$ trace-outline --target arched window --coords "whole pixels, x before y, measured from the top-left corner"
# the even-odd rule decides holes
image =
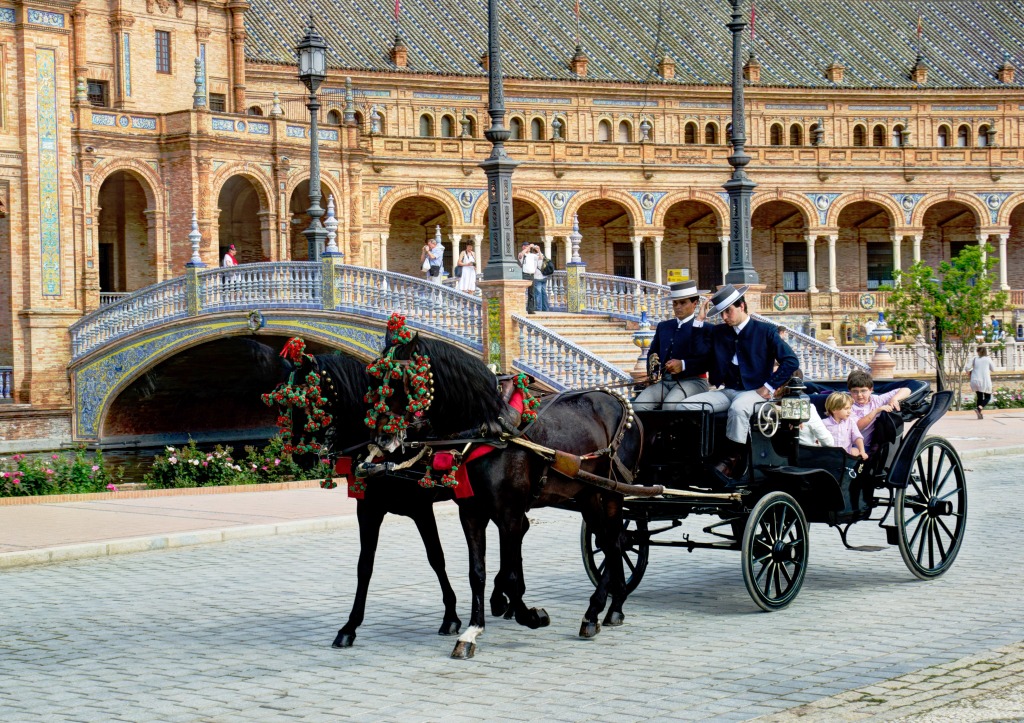
[[[611,123],[607,120],[603,120],[599,122],[597,138],[598,142],[611,142]]]
[[[342,121],[342,116],[341,112],[335,109],[328,112],[326,120],[329,125],[341,125]]]
[[[365,120],[363,115],[360,111],[355,111],[354,115],[354,119],[356,124],[357,129],[360,133],[364,132],[365,128],[364,124]]]
[[[250,107],[247,111],[248,115],[255,116],[263,116],[264,114],[262,108],[254,105]]]
[[[939,126],[937,137],[937,146],[942,147],[947,147],[949,144],[950,129],[946,126]]]
[[[710,145],[714,145],[718,143],[718,138],[717,127],[712,123],[708,123],[705,128],[704,135],[704,143]]]
[[[687,144],[697,144],[697,124],[690,122],[686,124],[684,131],[684,142]]]
[[[441,130],[440,137],[455,137],[455,120],[449,115],[442,116],[440,126]]]
[[[872,146],[885,146],[885,137],[886,135],[884,126],[880,125],[876,125],[873,129],[872,134]]]
[[[891,136],[891,145],[895,147],[902,147],[904,144],[904,129],[902,125],[894,125]]]
[[[770,129],[770,145],[775,146],[779,146],[783,145],[782,135],[783,131],[781,124],[773,124]]]
[[[983,125],[978,128],[977,145],[980,147],[984,147],[988,146],[988,136],[990,128],[988,125]]]
[[[557,116],[556,120],[560,123],[560,127],[558,129],[558,134],[559,138],[564,140],[568,138],[568,128],[567,119],[563,116]],[[552,122],[552,138],[554,138],[554,122]]]
[[[809,140],[811,145],[816,146],[818,145],[819,132],[820,126],[816,123],[812,124],[809,130]]]
[[[798,124],[793,124],[790,128],[789,138],[791,146],[799,146],[803,145],[803,128]]]
[[[725,140],[726,144],[732,144],[732,129],[733,127],[731,122],[726,125]]]
[[[378,108],[376,110],[378,118],[379,132],[380,134],[387,135],[387,126],[385,114]],[[369,115],[369,128],[372,132],[373,116],[373,111]]]
[[[957,141],[956,145],[959,147],[966,147],[970,146],[970,128],[966,125],[962,125],[958,128],[957,135]]]
[[[641,122],[640,131],[640,137],[639,139],[641,142],[645,140],[643,133],[645,126],[647,130],[646,141],[654,141],[654,126],[653,122],[648,119]],[[646,123],[646,126],[643,124]]]
[[[531,120],[530,127],[530,136],[531,140],[538,141],[544,140],[544,122],[539,118],[535,118]]]
[[[630,123],[626,121],[620,121],[618,128],[618,143],[628,143],[632,142],[632,128]]]
[[[523,140],[523,124],[521,119],[517,118],[511,118],[509,125],[509,129],[511,133],[511,140]]]
[[[420,137],[431,137],[434,135],[433,130],[433,120],[428,114],[424,114],[420,116],[419,125],[419,133]]]
[[[853,130],[853,146],[858,147],[862,147],[866,145],[866,131],[865,127],[861,125],[856,125]]]
[[[468,120],[468,125],[464,126],[464,132],[470,137],[476,137],[476,118],[470,115],[466,115],[464,119]]]

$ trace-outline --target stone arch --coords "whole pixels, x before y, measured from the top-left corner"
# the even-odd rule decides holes
[[[638,205],[632,197],[622,193],[592,191],[579,195],[583,198],[573,197],[570,212],[579,214],[579,228],[583,238],[580,247],[580,255],[588,265],[588,270],[595,273],[616,274],[631,277],[635,276],[633,240],[642,234],[635,221],[643,216],[636,212]],[[641,243],[641,278],[643,275],[646,249]],[[571,213],[567,213],[567,220],[572,218]]]
[[[545,232],[549,233],[557,226],[553,210],[548,199],[534,190],[513,185],[513,199],[525,201],[535,207],[540,215]],[[483,228],[485,224],[484,219],[487,214],[489,204],[488,197],[485,192],[477,201],[474,207],[470,225],[479,228]],[[483,243],[486,244],[486,237]],[[571,216],[569,223],[571,226]]]
[[[1010,196],[1004,201],[997,218],[997,226],[1005,227],[1010,225],[1010,217],[1016,210],[1019,205],[1024,204],[1024,191],[1019,191]]]
[[[636,230],[644,225],[643,221],[644,217],[643,211],[637,199],[625,192],[617,190],[604,188],[599,190],[584,191],[573,196],[566,205],[565,213],[563,217],[565,225],[571,226],[573,214],[578,212],[583,205],[594,200],[611,200],[615,201],[624,207],[629,218],[630,225]]]
[[[989,215],[987,211],[980,213],[977,207],[959,194],[951,193],[944,197],[937,194],[934,202],[930,202],[921,212],[920,219],[921,234],[920,259],[933,268],[943,261],[948,261],[966,245],[976,245],[981,239],[981,227],[986,226]]]
[[[99,190],[105,180],[111,175],[120,171],[124,171],[136,177],[146,194],[147,208],[151,210],[164,211],[162,195],[156,193],[155,189],[163,187],[163,183],[158,173],[146,163],[136,159],[122,159],[110,160],[94,168],[91,174],[91,185],[93,198],[97,198]]]
[[[151,168],[140,162],[121,161],[105,167],[93,183],[91,228],[93,232],[98,264],[98,278],[101,292],[131,292],[157,282],[163,278],[166,271],[165,221],[161,196],[156,191],[160,184],[152,185],[155,175]]]
[[[893,216],[892,209],[874,199],[866,198],[867,194],[848,194],[852,196],[834,216],[838,234],[836,248],[836,268],[842,270],[838,283],[847,290],[860,289],[876,290],[881,285],[892,285],[894,281],[894,270],[903,266],[903,258],[896,259],[893,239],[899,216]]]
[[[664,220],[669,208],[676,203],[689,200],[701,202],[711,207],[715,212],[718,226],[724,230],[728,229],[729,209],[728,204],[717,194],[699,190],[689,189],[670,193],[662,199],[655,208],[652,226],[660,228],[664,226]]]
[[[385,228],[389,226],[391,213],[395,206],[401,201],[411,197],[421,196],[436,201],[441,204],[454,222],[458,224],[463,217],[461,208],[452,194],[441,188],[428,185],[418,185],[391,189],[381,200],[378,208],[377,223]]]
[[[803,195],[787,191],[779,190],[775,192],[767,192],[755,194],[751,202],[751,215],[759,207],[769,202],[776,201],[786,201],[797,207],[803,214],[805,225],[811,233],[819,233],[820,224],[818,223],[819,213],[810,199]]]
[[[721,145],[723,141],[723,132],[721,123],[716,120],[706,120],[700,127],[700,143],[704,145]],[[713,132],[714,140],[710,143],[707,141],[708,129],[713,127]]]
[[[435,236],[439,227],[444,248],[441,263],[443,269],[451,269],[454,250],[453,236],[456,226],[462,226],[462,209],[455,210],[450,202],[451,194],[444,193],[449,198],[440,198],[422,192],[405,195],[389,204],[385,225],[387,230],[386,268],[391,271],[424,278],[425,274],[421,267],[423,246]]]
[[[233,176],[243,176],[254,185],[262,207],[267,210],[273,210],[275,206],[274,181],[266,171],[258,165],[247,162],[230,162],[215,171],[210,180],[211,197],[217,198],[226,182]]]
[[[835,199],[828,211],[825,227],[830,228],[837,228],[839,215],[843,209],[853,203],[867,201],[883,207],[890,217],[891,225],[895,228],[902,226],[905,216],[904,212],[895,199],[884,194],[866,191],[859,193],[846,193]]]
[[[921,199],[913,213],[910,226],[915,227],[924,227],[924,216],[928,209],[939,203],[947,201],[956,201],[965,205],[972,209],[976,217],[979,226],[989,226],[990,212],[980,198],[972,194],[952,191],[945,193],[932,193]]]
[[[515,252],[518,253],[523,242],[535,244],[543,249],[545,237],[552,228],[546,224],[550,215],[546,213],[548,204],[547,200],[537,194],[532,195],[517,193],[514,189],[512,203],[512,216],[515,240]],[[483,202],[484,215],[481,219],[481,239],[477,251],[485,269],[490,256],[490,234],[488,204]]]
[[[723,282],[722,247],[721,239],[727,232],[727,216],[722,216],[721,209],[704,198],[695,198],[693,193],[679,193],[663,199],[658,205],[659,213],[659,226],[663,226],[662,245],[662,268],[689,268],[690,279],[695,279],[701,288],[715,288]]]
[[[251,165],[233,164],[242,168],[240,172],[229,174],[222,168],[215,178],[212,208],[217,209],[211,225],[215,238],[211,240],[212,247],[217,250],[217,262],[221,260],[232,243],[236,245],[238,253],[237,260],[241,263],[259,262],[273,259],[274,255],[272,240],[275,229],[274,196],[269,190],[273,186],[261,177],[263,172],[255,173]],[[244,208],[237,205],[249,188],[253,191],[255,203],[246,203]],[[230,202],[223,196],[228,192],[232,193],[229,207],[223,209],[221,204]],[[250,218],[255,213],[256,219]]]
[[[806,208],[789,194],[768,194],[751,209],[752,260],[762,283],[770,290],[781,291],[806,291],[810,286],[810,256],[807,250],[807,240],[815,237],[810,231],[810,220],[817,218],[808,214]]]
[[[288,259],[296,261],[309,260],[308,241],[302,233],[309,226],[310,218],[307,213],[309,205],[308,198],[308,176],[293,174],[286,187],[286,205],[282,210],[282,222],[287,228],[285,242],[288,248]],[[324,212],[320,222],[325,222],[329,197],[333,194],[335,199],[336,215],[340,218],[344,215],[345,205],[341,192],[341,180],[329,174],[321,174],[321,197],[320,205]],[[336,240],[343,249],[342,238]]]
[[[1006,259],[1000,261],[1006,265],[1007,275],[1007,282],[1012,289],[1024,288],[1024,191],[1007,199],[1001,211],[1005,213],[1005,223],[1000,224],[1008,228],[1006,242]],[[998,247],[995,254],[999,255]]]

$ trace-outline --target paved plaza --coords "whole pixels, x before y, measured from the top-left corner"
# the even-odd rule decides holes
[[[813,526],[810,566],[802,593],[788,611],[760,613],[743,588],[738,553],[653,549],[648,574],[626,605],[627,623],[586,642],[575,637],[590,588],[580,560],[577,516],[557,510],[537,511],[524,549],[529,602],[546,607],[553,625],[534,632],[492,617],[473,661],[448,659],[454,640],[435,635],[441,616],[440,596],[412,524],[400,519],[384,528],[366,621],[352,650],[333,650],[329,643],[346,617],[354,588],[358,532],[349,528],[10,569],[0,573],[4,604],[0,616],[0,721],[80,720],[84,721],[495,720],[775,719],[901,718],[980,720],[1023,716],[1024,598],[1020,593],[1022,499],[1015,469],[1024,458],[1005,456],[969,460],[970,523],[963,548],[951,573],[932,583],[913,579],[894,548],[872,554],[845,551],[833,529]],[[456,516],[444,513],[438,518],[464,623],[468,618],[467,558]],[[884,539],[876,526],[863,524],[852,533],[856,544],[878,544]],[[496,568],[496,541],[488,549],[492,575]]]

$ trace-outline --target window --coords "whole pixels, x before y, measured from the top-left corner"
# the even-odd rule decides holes
[[[803,145],[803,130],[801,126],[797,124],[793,124],[790,128],[790,146],[799,146]]]
[[[617,242],[613,244],[613,273],[617,276],[629,278],[634,278],[633,249],[632,243],[623,243]],[[646,247],[641,243],[641,259],[640,264],[642,270],[646,268]]]
[[[684,142],[687,144],[697,144],[697,127],[695,123],[691,122],[686,124],[684,132]]]
[[[610,122],[606,120],[601,120],[598,126],[597,140],[600,142],[611,142],[611,126]]]
[[[853,130],[853,146],[858,147],[864,147],[866,144],[866,131],[865,127],[861,125],[856,125]]]
[[[705,128],[705,136],[704,143],[710,145],[714,145],[718,143],[717,132],[717,127],[712,123],[708,123]]]
[[[872,137],[872,146],[885,146],[885,135],[886,137],[885,128],[881,125],[877,125],[873,128]]]
[[[326,121],[330,125],[341,125],[342,121],[342,115],[337,109],[333,109],[327,113]]]
[[[783,244],[783,291],[806,291],[808,287],[808,260],[806,243],[792,242]]]
[[[979,127],[977,139],[977,145],[980,147],[985,147],[989,145],[988,143],[989,125],[983,125]]]
[[[725,140],[726,144],[732,144],[732,129],[733,127],[731,122],[726,125],[725,134]]]
[[[263,116],[263,111],[261,107],[253,105],[248,109],[247,114],[253,116]]]
[[[698,285],[703,288],[713,289],[723,283],[721,244],[713,242],[699,242],[697,246],[698,256]]]
[[[628,143],[632,142],[632,129],[630,124],[626,121],[621,121],[618,127],[618,143]]]
[[[87,91],[89,103],[94,106],[101,107],[107,107],[109,104],[109,86],[108,82],[91,79],[87,81]]]
[[[433,137],[433,123],[432,118],[428,115],[425,114],[420,116],[419,125],[419,137]]]
[[[893,129],[891,139],[893,147],[902,147],[904,144],[904,130],[902,125],[896,125]]]
[[[538,118],[531,119],[530,128],[530,136],[531,140],[538,141],[544,140],[544,124],[542,120]]]
[[[812,124],[809,130],[809,136],[810,144],[814,146],[819,145],[820,125],[816,123]]]
[[[947,126],[940,126],[937,136],[937,147],[947,147],[949,144],[949,139],[950,131]]]
[[[783,145],[782,138],[782,134],[783,130],[781,125],[777,124],[773,124],[770,129],[770,145],[775,146],[779,146]]]
[[[464,126],[464,133],[469,137],[476,137],[476,121],[474,116],[467,115],[463,117],[468,121],[468,125]]]
[[[970,128],[966,125],[961,125],[957,132],[957,147],[966,147],[970,145]]]
[[[155,30],[155,54],[156,70],[158,73],[171,74],[170,36],[170,31]]]
[[[882,285],[893,286],[893,248],[891,243],[883,242],[867,242],[867,290],[876,290]]]
[[[509,123],[510,137],[511,140],[523,140],[523,124],[521,119],[517,118],[512,118]]]
[[[360,133],[364,132],[365,127],[364,125],[365,121],[362,113],[357,110],[354,114],[355,123],[357,128]]]
[[[454,124],[454,120],[451,116],[445,115],[441,119],[441,130],[440,135],[443,137],[455,137]]]
[[[209,107],[211,112],[226,112],[226,95],[222,93],[209,93]]]

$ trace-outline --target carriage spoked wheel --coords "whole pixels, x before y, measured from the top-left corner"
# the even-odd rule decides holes
[[[628,595],[634,591],[642,579],[648,563],[650,546],[647,521],[643,520],[635,520],[625,519],[623,523],[623,537],[622,560],[624,567],[626,591]],[[605,552],[600,547],[595,536],[584,521],[581,530],[581,544],[584,566],[590,580],[596,588],[606,566]]]
[[[765,611],[779,610],[788,606],[797,596],[804,580],[809,552],[808,523],[801,507],[791,495],[776,490],[760,499],[754,507],[747,521],[742,537],[742,569],[745,586],[755,603]]]
[[[915,459],[906,488],[897,490],[894,501],[899,550],[907,566],[914,575],[921,579],[930,579],[940,576],[951,566],[959,551],[964,535],[967,510],[967,498],[963,465],[949,441],[939,437],[932,437],[925,440]]]

